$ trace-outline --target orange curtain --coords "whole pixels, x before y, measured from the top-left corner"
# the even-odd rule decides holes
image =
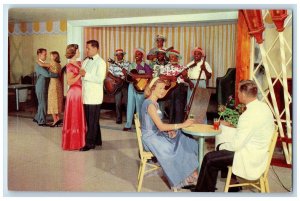
[[[235,89],[236,104],[238,104],[237,91],[238,93],[238,84],[241,80],[250,79],[250,36],[248,30],[248,29],[245,18],[241,10],[240,10],[238,15],[237,34],[236,56],[236,91]]]

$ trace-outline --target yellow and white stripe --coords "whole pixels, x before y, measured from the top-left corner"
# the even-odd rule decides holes
[[[67,30],[67,22],[66,20],[63,20],[59,21],[54,21],[38,22],[24,23],[26,22],[16,23],[9,23],[8,32],[9,30],[9,35],[23,35],[42,34],[66,34]]]

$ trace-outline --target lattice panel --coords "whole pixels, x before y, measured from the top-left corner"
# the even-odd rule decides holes
[[[290,108],[292,103],[292,96],[289,92],[287,82],[288,78],[291,77],[292,67],[292,33],[291,29],[292,17],[292,13],[290,12],[284,23],[285,30],[281,32],[274,31],[275,27],[272,21],[270,14],[268,10],[264,10],[263,13],[264,24],[266,28],[264,35],[264,41],[259,47],[261,58],[254,58],[252,61],[256,60],[257,65],[255,67],[253,61],[251,65],[252,67],[251,77],[257,84],[261,100],[266,102],[269,105],[274,116],[279,129],[280,136],[282,140],[282,145],[287,164],[292,164],[292,144],[287,142],[292,140],[292,121],[290,112]],[[275,84],[283,89],[284,107],[282,111],[279,110],[279,106],[276,97],[277,90],[274,89]],[[275,33],[271,35],[266,34]],[[253,46],[255,45],[253,39]],[[261,72],[263,68],[264,72]]]

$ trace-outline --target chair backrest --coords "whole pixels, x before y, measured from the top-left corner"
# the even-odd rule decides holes
[[[264,171],[263,176],[266,180],[267,178],[271,162],[275,148],[278,136],[278,126],[275,126],[275,128],[271,142],[269,146],[268,153],[269,153],[267,165],[265,172]]]
[[[136,129],[136,133],[138,142],[138,145],[140,156],[142,156],[144,151],[142,142],[142,138],[141,125],[139,119],[138,114],[134,114],[134,120]]]

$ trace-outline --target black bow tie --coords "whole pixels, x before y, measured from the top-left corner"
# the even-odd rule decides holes
[[[93,57],[88,57],[88,59],[93,60]]]

